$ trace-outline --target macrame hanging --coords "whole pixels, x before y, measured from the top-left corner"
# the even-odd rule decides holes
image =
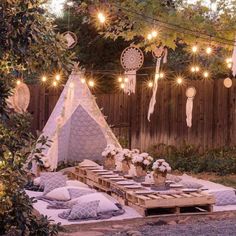
[[[187,100],[186,105],[186,122],[188,127],[192,127],[192,117],[193,105],[193,101],[196,94],[196,89],[193,87],[188,87],[186,91]]]
[[[235,36],[234,48],[232,58],[232,62],[233,64],[232,69],[232,73],[235,78],[236,74],[236,38]]]
[[[78,41],[78,39],[76,35],[77,34],[72,33],[74,32],[68,31],[62,34],[65,39],[67,43],[67,48],[70,49],[74,48],[76,45]]]
[[[168,52],[166,47],[162,46],[158,47],[156,47],[156,49],[152,51],[154,57],[157,59],[156,63],[155,76],[153,86],[153,92],[149,105],[148,114],[147,118],[150,123],[150,117],[152,113],[153,115],[155,105],[156,103],[156,95],[158,86],[158,82],[160,69],[161,62],[163,59],[163,63],[167,63],[167,56]]]
[[[141,68],[143,64],[144,60],[144,56],[142,51],[138,48],[134,46],[130,46],[123,50],[120,60],[121,60],[121,64],[125,71],[125,76],[128,80],[127,79],[127,83],[125,83],[124,92],[130,95],[131,93],[135,93],[136,83],[136,74],[137,70]]]
[[[29,105],[30,99],[30,91],[28,87],[24,82],[20,82],[20,84],[17,84],[13,91],[12,92],[13,95],[11,96],[7,99],[7,103],[9,108],[14,109],[14,111],[18,113],[22,113],[26,112],[27,109]]]

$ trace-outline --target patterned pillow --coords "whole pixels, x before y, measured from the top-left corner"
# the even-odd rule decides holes
[[[59,216],[59,217],[63,219],[67,219],[71,212],[71,209],[70,209],[68,210],[67,210],[57,215]]]
[[[86,219],[93,218],[97,217],[97,211],[99,204],[99,200],[95,200],[97,201],[93,201],[85,203],[78,203],[72,207],[70,214],[67,219],[69,220],[73,220]]]
[[[62,176],[64,175],[60,172],[42,172],[40,175],[40,188],[41,188],[43,189],[45,185],[45,182],[50,179],[55,177],[56,176]]]
[[[180,184],[184,186],[184,188],[189,188],[198,189],[203,187],[203,185],[195,182],[187,181],[181,181],[177,184]]]
[[[213,191],[209,193],[213,194],[216,200],[216,201],[215,205],[218,206],[232,205],[236,205],[236,194],[234,190],[226,190],[222,191],[218,191],[214,192]]]
[[[50,179],[46,180],[45,184],[44,191],[43,195],[45,195],[55,189],[58,188],[66,186],[66,180],[67,180],[66,176],[61,175],[57,175],[52,178],[48,178]]]
[[[94,193],[94,190],[86,189],[70,188],[67,190],[69,191],[70,199],[74,199],[88,194],[93,193]]]

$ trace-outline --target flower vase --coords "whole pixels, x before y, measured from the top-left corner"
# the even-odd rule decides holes
[[[129,174],[130,166],[131,163],[129,161],[125,160],[123,160],[122,163],[122,172],[124,175],[128,175]]]
[[[110,170],[114,170],[116,167],[115,156],[109,155],[106,157],[105,156],[104,165],[105,169]]]
[[[167,173],[167,172],[154,171],[153,174],[154,186],[158,188],[165,188],[165,184]]]
[[[136,176],[134,178],[135,181],[138,182],[143,182],[145,181],[145,177],[147,173],[145,169],[140,165],[136,165],[135,167],[136,171]]]

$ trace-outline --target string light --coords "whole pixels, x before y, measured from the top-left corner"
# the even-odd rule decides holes
[[[94,81],[92,80],[91,79],[88,83],[90,87],[94,87],[95,85]]]
[[[123,79],[122,77],[118,77],[118,82],[121,83]]]
[[[196,70],[194,66],[191,67],[191,72],[194,72],[192,73],[196,72]]]
[[[226,63],[232,63],[232,58],[226,58]]]
[[[152,37],[155,38],[156,38],[158,34],[156,30],[153,30],[151,33]]]
[[[162,71],[159,75],[159,76],[161,79],[164,78],[165,75]]]
[[[156,74],[155,75],[155,80],[158,80],[160,78],[160,74],[158,73]]]
[[[232,63],[228,63],[227,66],[230,70],[232,67]]]
[[[198,49],[197,45],[194,45],[192,48],[192,52],[195,53],[199,50]]]
[[[21,84],[21,80],[18,79],[16,82],[17,85],[20,85]]]
[[[179,86],[180,85],[183,83],[183,78],[181,77],[177,77],[176,82]]]
[[[150,40],[153,38],[152,34],[150,32],[147,36],[147,39]]]
[[[124,78],[124,82],[127,83],[128,83],[128,78]]]
[[[153,82],[151,81],[148,82],[148,87],[151,88],[153,87]]]
[[[105,15],[101,12],[100,11],[97,15],[98,19],[100,22],[100,23],[104,24],[106,20],[106,19]]]
[[[55,78],[58,82],[61,78],[60,74],[57,74],[55,77]]]
[[[53,81],[53,86],[56,87],[58,83],[56,82],[58,81]]]
[[[192,66],[191,68],[191,72],[196,73],[194,72],[199,72],[200,71],[200,67],[198,66]]]
[[[210,77],[209,76],[209,72],[208,71],[204,71],[203,76],[206,78]]]
[[[120,86],[121,89],[124,89],[125,88],[125,84],[123,83],[121,83]]]
[[[206,52],[209,56],[212,52],[212,49],[209,45],[206,49]]]
[[[196,72],[199,72],[200,71],[200,67],[198,66],[195,67]]]
[[[47,81],[47,77],[45,76],[43,76],[41,80],[43,81],[41,82],[46,82]]]
[[[84,85],[86,81],[83,77],[81,80],[82,85],[83,83]]]

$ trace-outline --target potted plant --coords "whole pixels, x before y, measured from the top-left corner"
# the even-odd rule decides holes
[[[137,154],[133,156],[132,161],[135,166],[136,170],[136,176],[141,179],[145,177],[147,173],[147,169],[150,164],[152,163],[153,159],[148,153],[139,153],[141,154]]]
[[[118,149],[112,144],[108,144],[104,151],[103,150],[102,155],[104,158],[104,167],[109,170],[114,170],[116,166],[116,161],[115,157],[118,152]]]
[[[132,156],[133,152],[128,149],[121,149],[116,156],[118,160],[122,163],[122,171],[124,175],[127,175],[129,172],[132,160]]]
[[[160,187],[165,186],[165,184],[167,173],[171,171],[171,168],[169,164],[163,159],[159,159],[154,162],[152,167],[153,171],[153,176],[154,184],[156,187]]]

